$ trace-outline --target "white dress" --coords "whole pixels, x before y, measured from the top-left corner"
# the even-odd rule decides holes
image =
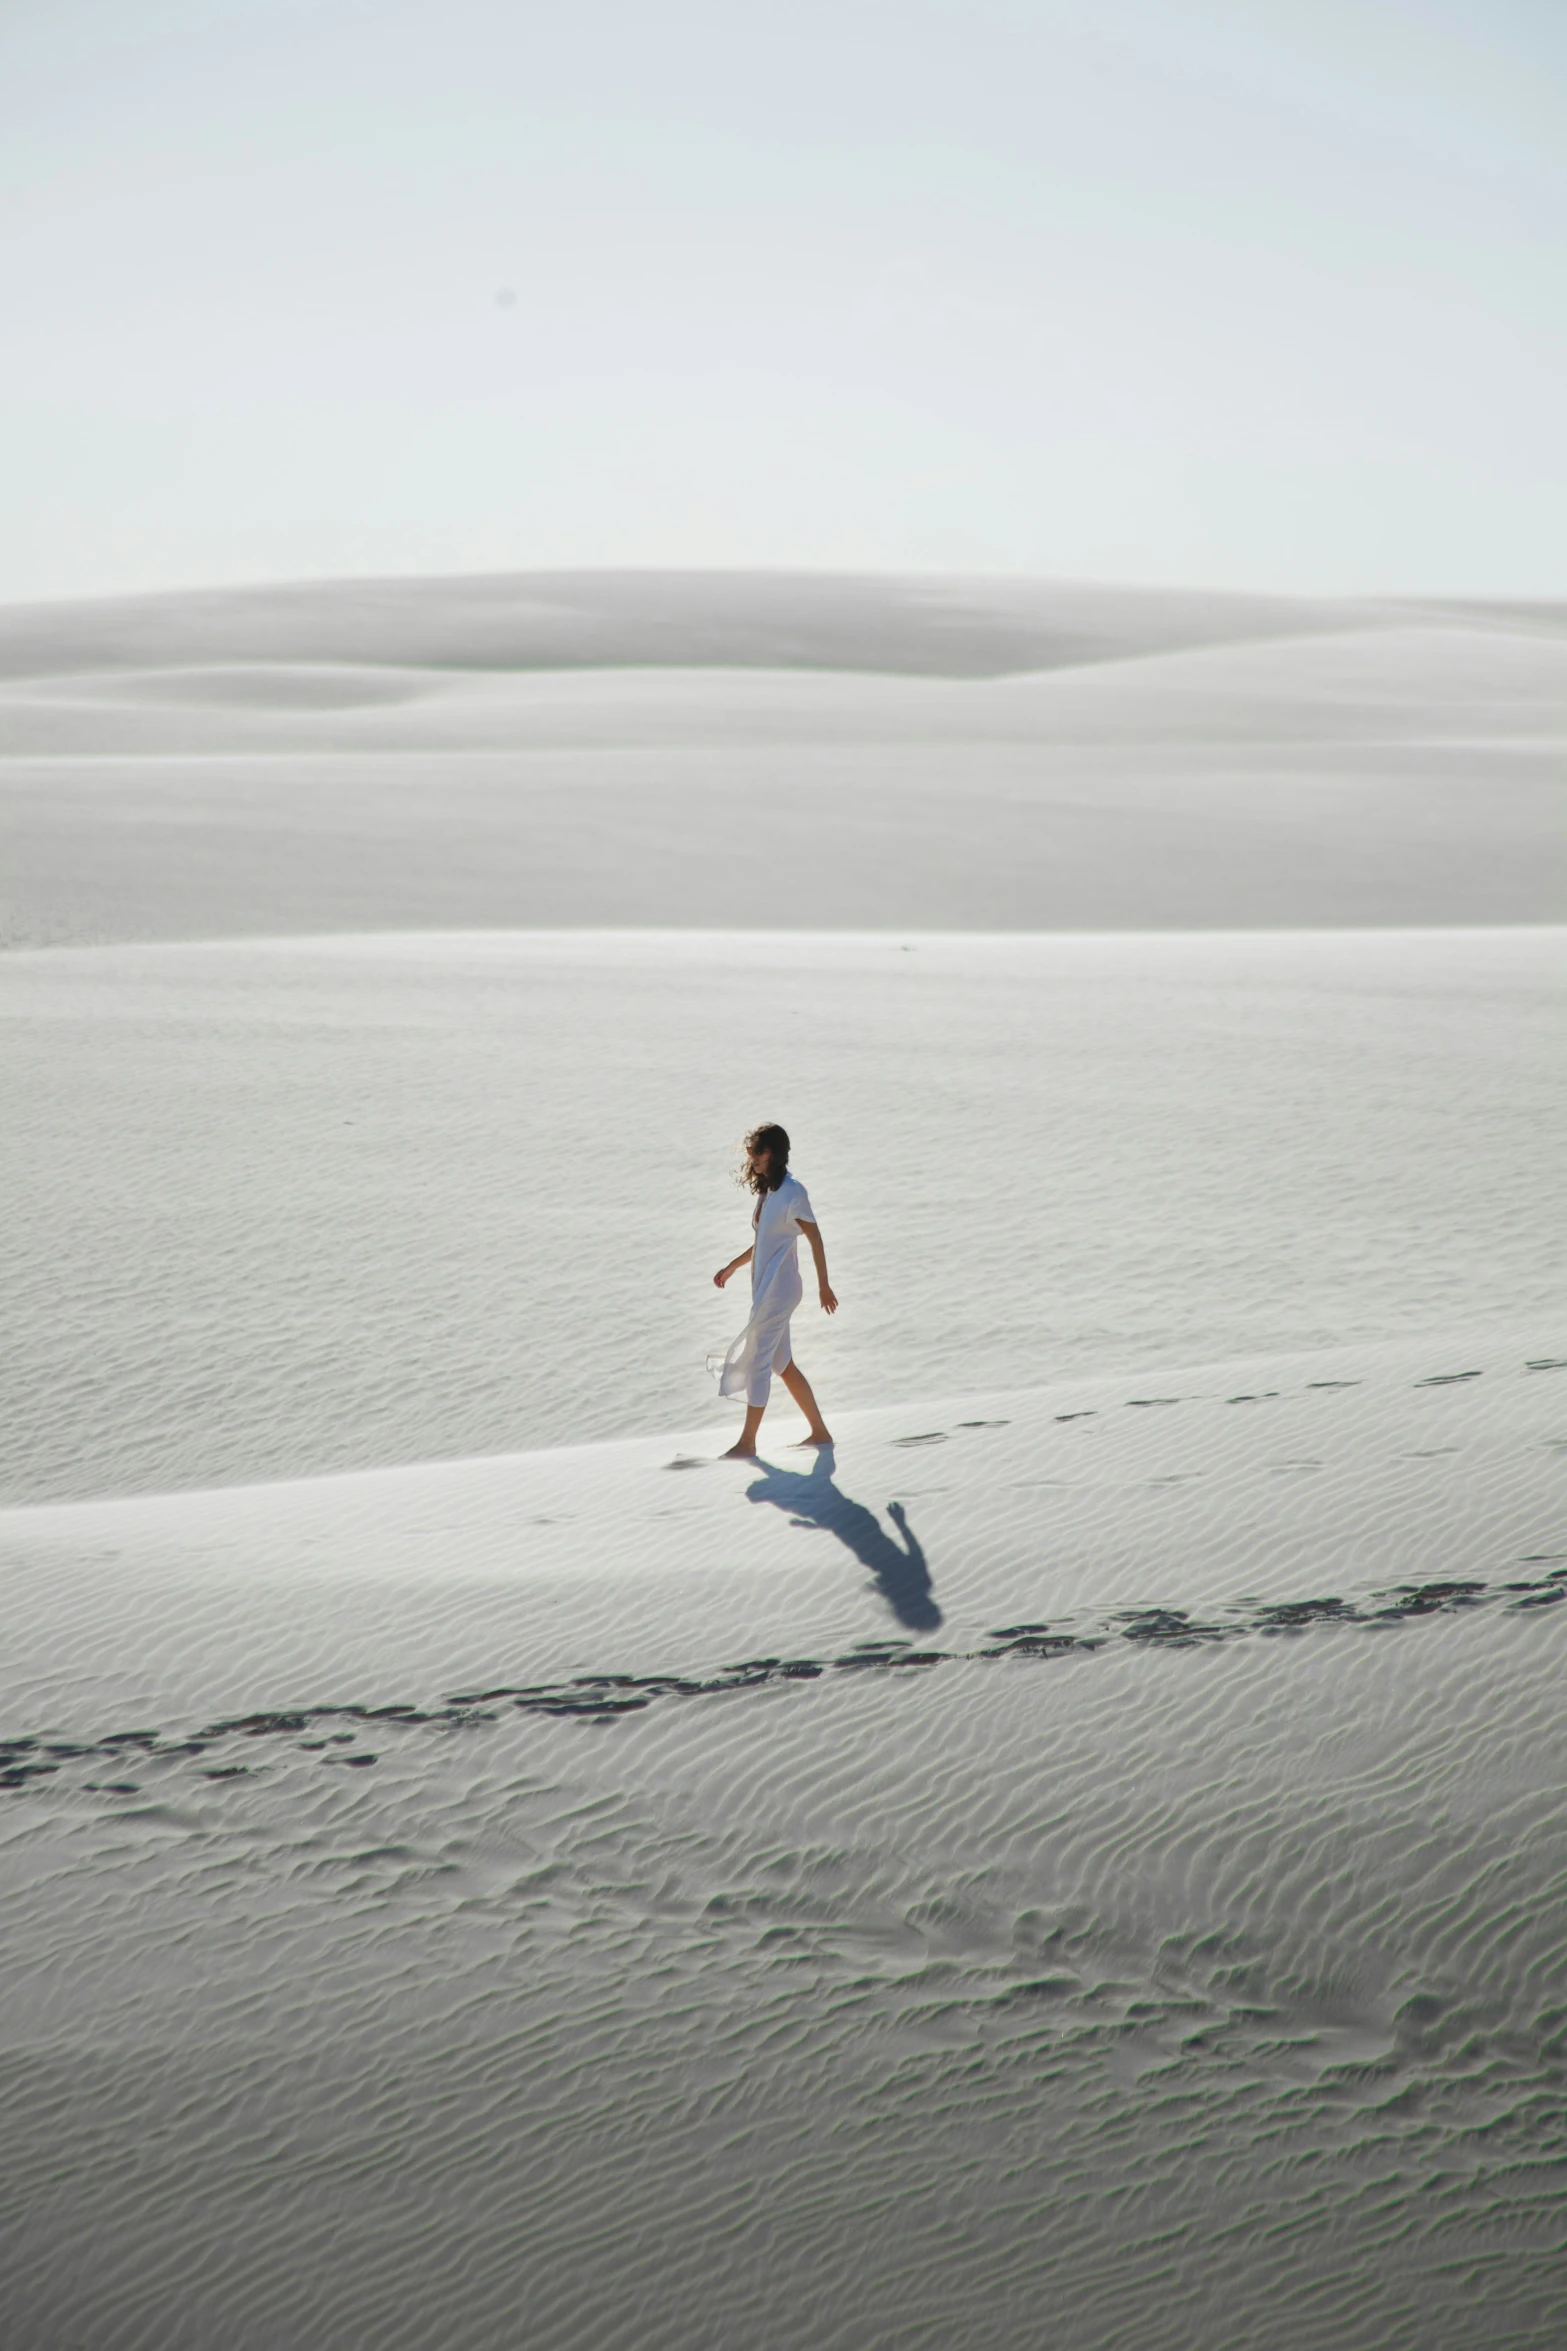
[[[752,1263],[752,1312],[745,1329],[729,1348],[719,1372],[719,1393],[726,1397],[744,1397],[748,1406],[766,1406],[772,1373],[786,1368],[792,1360],[790,1319],[803,1294],[798,1262],[798,1239],[802,1221],[816,1222],[805,1186],[788,1172],[778,1187],[761,1195],[756,1213]]]

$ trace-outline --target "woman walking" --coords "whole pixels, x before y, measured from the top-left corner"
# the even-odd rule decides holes
[[[825,1446],[832,1444],[809,1383],[792,1359],[790,1319],[803,1294],[798,1262],[798,1237],[803,1233],[814,1257],[822,1309],[832,1315],[838,1302],[828,1282],[824,1246],[804,1185],[788,1172],[789,1138],[782,1126],[766,1123],[745,1137],[746,1166],[741,1179],[757,1197],[753,1246],[712,1277],[719,1289],[747,1262],[752,1266],[752,1312],[747,1326],[728,1351],[719,1375],[720,1395],[745,1398],[747,1408],[742,1436],[725,1458],[755,1458],[760,1423],[769,1398],[771,1377],[776,1370],[810,1424],[804,1445]]]

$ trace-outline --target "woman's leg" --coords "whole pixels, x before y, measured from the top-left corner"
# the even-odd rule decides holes
[[[780,1375],[789,1392],[809,1420],[809,1434],[802,1442],[809,1445],[830,1445],[833,1441],[821,1417],[814,1394],[809,1383],[793,1360],[780,1368]]]
[[[763,1405],[748,1405],[743,1430],[740,1438],[735,1445],[728,1449],[723,1458],[755,1458],[757,1451],[757,1436],[765,1408]]]

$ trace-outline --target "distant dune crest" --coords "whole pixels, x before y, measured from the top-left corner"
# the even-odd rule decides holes
[[[851,670],[962,678],[1055,668],[1186,647],[1407,625],[1412,619],[1535,632],[1567,632],[1567,604],[1302,598],[1104,583],[995,578],[747,572],[576,571],[287,584],[0,608],[0,678],[203,663],[312,662],[469,669],[601,668],[631,665]]]
[[[606,572],[305,584],[0,610],[0,787],[8,845],[0,946],[420,928],[724,928],[752,917],[758,874],[769,876],[767,923],[807,928],[1047,931],[1539,923],[1559,919],[1564,885],[1559,769],[1567,722],[1567,606],[1311,600],[1032,580]]]

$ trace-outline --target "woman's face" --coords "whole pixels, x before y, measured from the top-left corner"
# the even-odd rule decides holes
[[[754,1174],[764,1177],[769,1173],[772,1155],[770,1146],[751,1146],[748,1152],[749,1164]]]

